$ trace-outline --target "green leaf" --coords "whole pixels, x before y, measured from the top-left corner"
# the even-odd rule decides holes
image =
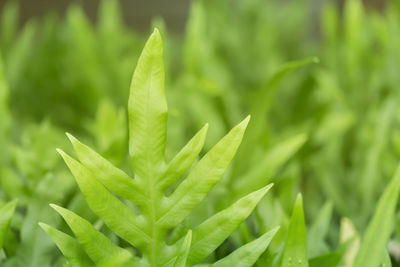
[[[242,198],[232,205],[224,210],[211,217],[202,223],[193,230],[193,237],[189,259],[189,264],[194,264],[199,262],[206,257],[218,247],[250,214],[262,198],[273,185],[271,184]]]
[[[70,135],[68,136],[81,162],[77,161],[61,150],[58,151],[71,171],[84,197],[90,208],[112,232],[140,251],[142,255],[141,259],[129,261],[134,265],[137,263],[146,266],[184,266],[192,264],[186,260],[192,252],[191,244],[195,244],[202,252],[204,257],[212,253],[211,247],[200,239],[199,232],[204,232],[204,240],[208,239],[213,241],[212,246],[214,250],[227,238],[237,226],[247,218],[270,186],[261,189],[240,200],[230,208],[216,215],[197,227],[192,235],[198,239],[193,243],[190,231],[186,239],[167,245],[169,232],[186,218],[190,213],[206,196],[213,187],[222,177],[233,158],[241,142],[250,117],[245,119],[235,127],[192,167],[204,144],[208,126],[204,126],[168,165],[164,160],[167,106],[163,86],[164,80],[161,37],[156,29],[147,43],[139,60],[132,82],[129,106],[130,154],[134,179],[114,166],[97,153]],[[90,225],[90,223],[71,212],[57,207],[57,211],[62,215],[89,256],[98,265],[124,265],[125,260],[117,255],[125,252]],[[187,171],[190,166],[190,172],[170,195],[166,195],[165,190]],[[104,243],[99,248],[94,245],[100,242]],[[236,213],[234,217],[230,217],[232,212]],[[127,203],[129,199],[133,204]]]
[[[93,262],[90,259],[82,248],[76,240],[70,236],[48,225],[43,223],[39,223],[40,227],[51,237],[66,258],[69,264],[73,266],[80,267],[85,267],[94,266]]]
[[[373,217],[369,224],[365,233],[362,239],[360,248],[357,254],[354,265],[356,267],[374,267],[379,265],[383,260],[384,255],[389,238],[393,230],[393,225],[395,213],[395,210],[398,198],[400,187],[400,167],[398,167],[392,180],[381,197],[378,203]]]
[[[280,229],[277,227],[264,234],[260,237],[249,243],[239,248],[224,258],[223,258],[210,266],[215,267],[229,267],[233,266],[238,267],[249,267],[253,266],[260,256],[267,248],[276,233]]]
[[[131,201],[137,205],[142,206],[146,200],[136,180],[131,177],[98,154],[89,147],[83,144],[70,134],[66,133],[69,138],[80,161],[86,168],[92,172],[93,176],[111,191]]]
[[[182,148],[182,149],[171,161],[168,166],[165,172],[160,176],[159,181],[159,186],[163,189],[169,186],[187,170],[193,163],[196,159],[198,155],[203,147],[206,135],[208,128],[208,123]]]
[[[0,249],[3,247],[4,241],[10,225],[17,203],[17,199],[13,201],[9,202],[0,207]]]
[[[327,267],[337,267],[339,264],[343,256],[342,253],[338,252],[332,252],[327,254],[326,254],[310,259],[309,266],[312,267],[322,267],[320,266]]]
[[[90,207],[106,224],[106,225],[118,235],[133,245],[142,248],[151,242],[149,235],[143,231],[143,226],[144,222],[136,215],[120,200],[112,194],[99,182],[92,175],[85,167],[61,150],[57,149],[70,169],[74,176],[86,200]],[[125,218],[122,221],[121,218]]]
[[[180,250],[178,253],[177,258],[173,266],[174,267],[185,267],[187,261],[191,246],[192,236],[192,232],[193,231],[189,230],[183,242]]]
[[[211,189],[221,178],[236,152],[241,142],[244,132],[249,121],[250,117],[248,117],[236,126],[209,151],[194,167],[186,179],[179,185],[174,193],[170,196],[165,205],[161,210],[161,215],[158,220],[158,225],[165,225],[168,227],[173,227],[180,223],[190,212],[195,207],[200,203]]]
[[[287,236],[283,253],[282,267],[308,267],[307,246],[307,238],[305,220],[303,210],[302,197],[300,193],[297,197],[293,210],[292,216],[290,222]]]
[[[131,259],[131,255],[127,254],[128,253],[121,252],[115,256],[104,261],[96,265],[96,267],[122,267],[126,266],[127,262]],[[137,266],[138,264],[139,263],[135,263],[134,266]]]
[[[129,121],[129,149],[131,157],[132,168],[138,179],[144,179],[147,184],[151,186],[158,170],[163,166],[166,140],[167,112],[167,106],[164,89],[164,76],[163,49],[161,37],[159,32],[156,28],[146,44],[139,59],[132,79],[130,96],[128,105]]]
[[[93,261],[97,264],[112,258],[117,257],[122,253],[130,255],[131,253],[119,247],[114,244],[105,236],[101,233],[96,230],[89,222],[72,212],[68,210],[58,206],[54,204],[50,204],[64,219],[69,226],[88,255]],[[126,266],[134,266],[132,261]]]

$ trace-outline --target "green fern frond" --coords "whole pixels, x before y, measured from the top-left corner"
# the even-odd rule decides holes
[[[40,225],[54,240],[71,265],[104,266],[168,266],[174,267],[193,266],[212,254],[251,213],[272,185],[267,186],[239,199],[238,201],[187,232],[186,236],[172,244],[166,243],[169,231],[180,225],[183,221],[206,196],[215,184],[219,182],[234,156],[241,142],[250,117],[246,118],[236,126],[196,163],[194,164],[204,144],[208,126],[204,126],[171,161],[167,162],[165,156],[167,125],[167,104],[164,89],[163,47],[160,33],[156,29],[147,42],[141,55],[133,76],[128,106],[129,122],[129,152],[134,178],[119,169],[103,157],[71,135],[67,134],[79,160],[74,159],[62,150],[58,150],[75,178],[78,185],[91,210],[118,236],[133,247],[129,249],[120,247],[96,229],[86,220],[71,211],[55,205],[51,205],[65,220],[75,235],[76,239],[44,224]],[[215,266],[227,266],[240,258],[241,266],[251,266],[265,250],[278,229],[274,229],[234,252],[226,258],[215,263]],[[179,183],[170,195],[165,193],[187,171],[187,176]],[[133,248],[141,251],[141,258],[131,253]],[[132,210],[127,200],[136,206],[138,210]]]

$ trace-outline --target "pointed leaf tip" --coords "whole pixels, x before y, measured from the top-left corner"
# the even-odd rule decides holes
[[[298,204],[301,204],[301,206],[303,201],[302,198],[302,194],[300,193],[298,193],[296,199],[296,203],[295,201],[296,205]]]
[[[241,128],[245,128],[243,129],[247,128],[247,126],[250,120],[251,116],[252,115],[248,115],[245,119],[240,122],[238,126]]]
[[[204,139],[208,131],[209,125],[207,122],[200,130],[201,131],[199,131],[202,136],[205,136],[203,137]]]
[[[285,245],[283,250],[282,267],[286,267],[291,266],[292,262],[295,261],[302,262],[302,266],[307,267],[309,266],[308,262],[307,251],[307,234],[304,215],[302,200],[302,195],[299,193],[297,196],[292,212],[291,218],[289,223],[289,227],[287,231],[287,235]]]
[[[43,230],[47,232],[48,229],[50,228],[49,225],[46,224],[42,222],[38,222],[38,224]]]
[[[156,26],[153,30],[153,33],[151,34],[156,35],[160,35],[160,32],[158,28]]]
[[[77,141],[77,140],[73,135],[67,132],[65,133],[68,138],[72,144],[73,143]]]
[[[189,229],[184,240],[184,244],[188,244],[189,245],[191,243],[192,239],[192,235],[193,233],[192,229]]]
[[[162,39],[160,31],[159,32],[158,28],[154,28],[153,32],[149,38],[148,41],[148,43],[155,42],[162,42]]]
[[[280,230],[281,226],[277,226],[270,230],[271,234],[272,232],[274,236],[279,230]]]
[[[49,206],[59,213],[62,213],[63,208],[55,204],[51,203],[50,202]]]
[[[56,150],[64,160],[68,157],[70,156],[61,149],[60,148],[56,148]]]
[[[253,193],[260,193],[261,197],[261,198],[272,188],[274,184],[272,183],[271,183],[255,192]]]

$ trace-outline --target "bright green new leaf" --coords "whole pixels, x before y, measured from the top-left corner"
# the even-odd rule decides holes
[[[272,186],[271,184],[242,198],[224,210],[218,213],[196,227],[193,231],[193,236],[189,258],[189,263],[196,264],[206,257],[220,245],[250,214],[262,198]]]
[[[141,220],[120,200],[112,194],[97,180],[92,176],[94,175],[78,162],[61,150],[58,150],[73,174],[84,196],[90,207],[107,225],[111,229],[118,235],[133,245],[141,248],[151,243],[149,234],[143,231],[143,220]],[[107,202],[107,206],[103,204]],[[124,217],[124,221],[120,219]]]
[[[157,223],[161,225],[165,225],[169,227],[174,227],[184,219],[190,212],[190,211],[200,203],[211,189],[221,178],[236,152],[241,142],[244,132],[249,121],[250,117],[248,117],[240,123],[234,128],[209,151],[194,167],[186,179],[180,184],[176,190],[170,197],[164,206],[161,210],[161,215],[158,220]]]
[[[53,204],[51,204],[52,209],[53,208],[62,216],[76,236],[80,244],[94,263],[98,264],[112,258],[117,257],[122,253],[130,255],[129,252],[119,247],[114,244],[105,236],[101,233],[96,230],[89,222],[79,216],[68,210]],[[134,266],[133,259],[125,266]]]
[[[193,231],[189,230],[182,244],[182,246],[173,265],[173,267],[185,267],[189,254],[191,246],[192,236],[192,232]]]
[[[84,267],[95,266],[91,260],[76,240],[70,236],[48,225],[43,223],[39,223],[40,227],[49,234],[58,247],[61,251],[67,260],[69,264],[73,266],[80,267]]]
[[[131,178],[131,177],[98,154],[89,147],[83,144],[70,134],[66,134],[70,140],[79,159],[84,166],[93,173],[93,175],[111,191],[131,201],[137,205],[141,206],[146,200],[142,193],[136,180]]]
[[[161,37],[159,31],[156,29],[147,42],[140,57],[132,79],[128,108],[129,116],[129,148],[132,164],[132,168],[138,179],[145,180],[150,195],[151,194],[152,186],[156,177],[159,173],[160,169],[164,164],[164,156],[166,140],[167,112],[167,106],[164,89],[164,78],[163,49]]]
[[[282,267],[308,267],[307,246],[307,238],[305,220],[304,216],[302,198],[301,194],[299,194],[296,199],[292,214],[283,253]]]
[[[168,166],[165,172],[160,176],[159,181],[159,186],[163,189],[170,185],[178,178],[193,164],[204,145],[205,140],[208,127],[207,123],[182,149],[171,161]]]

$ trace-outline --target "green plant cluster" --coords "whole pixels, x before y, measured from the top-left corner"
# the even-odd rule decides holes
[[[118,0],[102,0],[95,24],[90,20],[79,5],[71,5],[62,18],[54,14],[19,25],[19,8],[17,2],[9,1],[0,12],[0,263],[4,267],[109,267],[114,266],[151,267],[218,266],[259,267],[363,267],[398,266],[400,262],[400,223],[397,205],[400,191],[400,115],[398,107],[400,76],[400,6],[395,0],[379,11],[364,6],[361,0],[346,0],[341,8],[334,2],[324,2],[316,11],[312,1],[214,0],[192,0],[184,35],[171,33],[161,18],[154,19],[152,34],[134,32],[124,25]]]

